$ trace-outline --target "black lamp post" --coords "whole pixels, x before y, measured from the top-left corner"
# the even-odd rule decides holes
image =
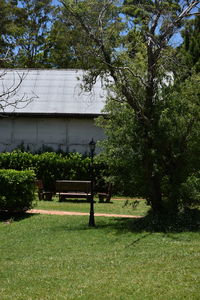
[[[94,227],[95,226],[94,213],[94,176],[93,165],[93,161],[95,149],[96,144],[92,137],[92,139],[89,144],[91,160],[90,172],[91,180],[91,191],[90,204],[90,208],[89,225],[90,227]]]

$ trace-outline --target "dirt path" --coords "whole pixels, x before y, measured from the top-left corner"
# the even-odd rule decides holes
[[[66,211],[60,211],[46,210],[30,209],[32,210],[28,210],[27,213],[34,214],[40,214],[57,215],[61,215],[78,216],[89,216],[89,213],[76,212]],[[113,214],[95,213],[95,217],[108,217],[125,218],[141,218],[144,216],[130,215]]]

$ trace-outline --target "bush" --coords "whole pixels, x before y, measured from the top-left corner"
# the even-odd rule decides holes
[[[42,179],[45,189],[53,192],[55,187],[55,181],[60,179],[77,180],[90,180],[90,158],[82,155],[78,153],[70,153],[66,155],[60,154],[53,152],[47,152],[39,154],[34,154],[18,150],[14,150],[13,152],[6,152],[0,154],[0,168],[5,169],[25,170],[30,169],[34,170],[37,179]],[[101,175],[102,165],[95,163],[95,173],[97,180],[95,181],[99,182]]]
[[[0,153],[0,169],[6,169],[25,170],[30,169],[34,170],[37,179],[43,180],[44,188],[47,190],[54,192],[55,190],[55,181],[64,179],[71,180],[90,180],[90,164],[91,160],[90,158],[78,153],[70,153],[66,155],[53,152],[46,152],[39,154],[34,154],[27,152],[23,152],[19,150],[15,150],[11,152]],[[94,163],[94,168],[95,184],[96,190],[106,189],[105,178],[109,178],[109,171],[106,162],[98,161],[95,156]]]
[[[26,170],[33,167],[34,165],[34,155],[28,152],[24,152],[15,150],[13,152],[9,152],[1,153],[0,156],[0,168],[3,169],[9,169],[22,170]]]
[[[34,172],[30,170],[24,171],[20,171],[9,169],[5,170],[0,170],[0,211],[16,212],[26,211],[32,207],[32,203],[34,199],[35,185],[35,176]]]
[[[189,176],[187,179],[183,184],[182,182],[180,194],[181,201],[180,201],[183,208],[194,207],[196,206],[197,208],[200,204],[200,173],[198,174],[199,173]]]
[[[34,155],[35,162],[33,167],[35,171],[37,178],[42,180],[44,184],[45,188],[51,191],[54,191],[55,185],[55,181],[64,179],[73,180],[85,180],[89,179],[89,167],[90,159],[84,157],[80,154],[76,153],[72,153],[65,156],[51,152],[47,152],[38,155]]]

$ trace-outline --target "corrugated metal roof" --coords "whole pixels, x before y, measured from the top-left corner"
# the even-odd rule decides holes
[[[87,114],[95,115],[100,114],[104,106],[106,97],[106,90],[102,88],[101,82],[99,79],[95,84],[93,89],[90,93],[86,92],[81,89],[82,77],[84,73],[82,70],[60,70],[44,69],[32,70],[21,69],[19,70],[8,70],[5,75],[0,78],[0,92],[18,84],[19,80],[19,76],[26,75],[19,87],[10,100],[12,102],[23,97],[26,99],[32,99],[30,103],[25,106],[24,103],[18,103],[17,108],[14,109],[12,106],[8,106],[5,110],[5,112],[28,113],[35,114],[33,113],[56,114]],[[4,70],[0,70],[1,75]]]

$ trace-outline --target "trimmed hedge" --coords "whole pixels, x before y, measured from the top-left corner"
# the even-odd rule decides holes
[[[42,179],[44,183],[46,189],[51,190],[55,190],[55,181],[58,180],[63,179],[76,180],[74,179],[80,180],[84,180],[89,179],[89,174],[88,169],[89,171],[90,160],[88,157],[84,157],[78,153],[72,153],[65,156],[58,154],[50,152],[46,152],[41,154],[33,155],[33,168],[35,172],[38,179]]]
[[[35,185],[35,176],[34,171],[30,170],[24,171],[19,171],[11,169],[5,170],[0,170],[0,211],[16,212],[20,212],[28,210],[32,207],[32,203],[34,199]]]
[[[91,159],[82,155],[78,153],[70,153],[66,155],[60,154],[53,152],[47,152],[39,154],[33,154],[28,152],[24,152],[17,150],[12,151],[14,152],[6,152],[0,154],[0,168],[5,169],[25,170],[30,169],[34,170],[37,179],[41,179],[43,181],[45,189],[54,192],[55,188],[55,181],[64,179],[73,180],[90,180],[90,167]],[[95,169],[94,171],[96,179],[97,186],[100,185],[105,184],[102,175],[105,171],[105,167],[101,164],[95,163],[94,167]]]

